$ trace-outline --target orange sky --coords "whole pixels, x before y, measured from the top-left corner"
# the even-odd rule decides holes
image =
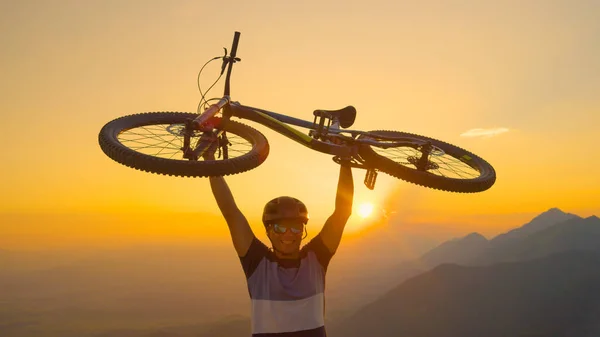
[[[396,129],[438,138],[473,151],[493,164],[499,176],[496,185],[486,192],[470,195],[446,193],[415,186],[381,175],[374,192],[363,187],[364,172],[355,170],[356,203],[370,202],[402,214],[406,222],[434,222],[491,233],[524,223],[536,214],[554,206],[583,216],[600,213],[600,176],[595,169],[600,163],[595,153],[600,122],[600,30],[598,2],[492,1],[455,2],[339,1],[232,1],[225,4],[217,1],[65,1],[18,1],[1,4],[0,23],[1,112],[3,119],[0,136],[5,148],[0,172],[3,177],[0,214],[69,213],[142,213],[201,212],[219,216],[207,180],[166,177],[138,172],[115,163],[104,155],[97,144],[98,131],[106,122],[123,115],[146,111],[195,111],[199,98],[195,82],[197,73],[203,63],[230,45],[234,30],[242,32],[238,53],[242,60],[234,69],[232,94],[236,101],[308,119],[315,108],[332,109],[354,104],[358,111],[356,129]],[[227,178],[241,208],[255,222],[265,202],[277,195],[293,195],[307,202],[317,227],[332,211],[338,169],[328,156],[309,150],[259,126],[271,143],[271,155],[259,169]],[[466,130],[505,128],[509,131],[490,138],[461,136]],[[12,223],[0,223],[0,233],[6,242],[16,233]],[[65,226],[49,221],[43,231],[68,231]],[[150,230],[158,237],[173,235],[166,226]],[[361,219],[353,217],[349,226],[360,227]],[[142,225],[131,230],[145,233]],[[213,81],[209,71],[204,83]]]

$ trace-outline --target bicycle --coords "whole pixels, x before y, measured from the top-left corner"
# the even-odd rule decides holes
[[[126,166],[153,173],[189,177],[221,176],[235,174],[253,169],[262,164],[269,154],[269,144],[264,135],[254,128],[231,119],[235,117],[252,121],[267,127],[311,149],[332,155],[335,162],[348,160],[353,167],[366,169],[364,184],[370,189],[374,188],[378,171],[409,182],[431,188],[454,192],[479,192],[487,190],[496,182],[495,170],[487,161],[464,149],[439,140],[406,132],[383,130],[368,131],[350,130],[356,118],[356,109],[350,106],[337,110],[315,110],[312,122],[232,101],[230,94],[230,79],[234,63],[242,60],[236,56],[240,32],[235,32],[230,54],[219,57],[210,60],[222,59],[221,73],[217,82],[226,70],[224,96],[206,101],[201,89],[202,99],[196,113],[172,112],[149,112],[124,116],[111,121],[104,125],[99,134],[99,146],[108,157]],[[216,151],[216,156],[208,160],[204,159],[205,151]],[[302,132],[293,126],[308,129],[308,133]]]

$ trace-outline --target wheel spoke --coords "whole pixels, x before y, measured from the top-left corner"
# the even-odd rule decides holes
[[[183,153],[182,149],[184,141],[182,133],[183,125],[163,124],[154,124],[150,125],[140,126],[122,131],[118,136],[119,141],[126,147],[137,152],[156,157],[177,160],[188,160],[183,158]],[[229,134],[228,139],[229,143],[228,148],[229,158],[241,156],[252,150],[252,144],[247,140],[234,134]],[[191,137],[190,144],[198,144],[201,134],[200,132],[195,132]],[[179,154],[180,158],[176,158]]]
[[[167,146],[171,145],[177,138],[173,136],[172,140],[165,146]],[[166,148],[164,147],[156,154],[154,155],[157,156]]]
[[[442,155],[429,155],[429,161],[437,165],[437,168],[427,170],[428,173],[449,178],[464,179],[471,179],[479,177],[479,171],[451,155],[445,153]],[[409,158],[421,158],[422,152],[412,147],[405,146],[386,149],[372,146],[376,153],[389,159],[401,165],[414,169],[416,169],[416,166],[410,162]]]

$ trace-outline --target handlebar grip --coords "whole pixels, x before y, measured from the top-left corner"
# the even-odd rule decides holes
[[[235,31],[237,32],[234,33],[234,37],[231,52],[230,54],[231,58],[235,58],[236,56],[238,44],[240,36],[240,32]]]

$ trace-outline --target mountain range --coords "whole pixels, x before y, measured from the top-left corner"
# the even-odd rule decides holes
[[[442,244],[423,255],[419,260],[430,268],[443,263],[454,263],[466,265],[487,265],[501,262],[520,261],[572,249],[596,249],[600,239],[600,230],[597,225],[599,220],[595,215],[585,219],[573,214],[565,213],[555,207],[536,217],[528,223],[507,233],[501,234],[490,240],[477,233],[472,233],[462,238],[449,241]]]
[[[444,243],[421,256],[420,263],[425,268],[434,268],[416,276],[400,281],[398,285],[329,329],[331,336],[474,336],[600,336],[600,219],[595,216],[584,218],[555,209],[550,209],[523,226],[489,240],[476,232]]]

